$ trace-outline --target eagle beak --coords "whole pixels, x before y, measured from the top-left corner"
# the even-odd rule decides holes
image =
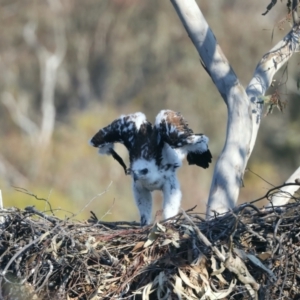
[[[132,176],[135,182],[136,181],[138,180],[138,176],[135,171],[131,170],[133,169],[128,168],[126,174],[128,175],[132,175]]]
[[[139,179],[138,175],[134,172],[133,173],[133,177],[134,181],[137,181]]]

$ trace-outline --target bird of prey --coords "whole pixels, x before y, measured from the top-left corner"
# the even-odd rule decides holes
[[[194,164],[203,168],[208,168],[212,158],[208,145],[209,138],[202,134],[194,134],[181,114],[170,110],[163,110],[157,115],[154,126],[148,121],[143,113],[139,112],[127,115],[123,115],[104,128],[100,129],[90,141],[91,146],[99,148],[99,153],[105,155],[112,155],[123,167],[126,174],[131,175],[133,182],[132,187],[136,204],[139,210],[141,226],[151,224],[152,204],[152,197],[151,192],[155,190],[161,190],[163,194],[163,215],[165,219],[175,216],[178,213],[182,196],[179,183],[176,174],[177,169],[182,165],[182,159],[186,156],[189,164]],[[126,147],[129,153],[130,166],[128,170],[122,158],[114,151],[114,143],[121,143]]]

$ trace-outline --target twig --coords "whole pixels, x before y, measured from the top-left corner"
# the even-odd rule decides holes
[[[50,260],[47,260],[47,262],[49,266],[49,271],[43,282],[40,286],[41,287],[37,288],[35,292],[37,293],[43,288],[45,284],[47,284],[50,277],[53,271],[53,265]]]
[[[41,235],[26,245],[13,255],[12,257],[6,265],[2,272],[0,274],[0,288],[2,285],[2,279],[4,278],[6,281],[6,274],[10,266],[15,260],[19,255],[20,255],[26,250],[32,246],[40,241],[43,236],[44,235]],[[53,231],[59,227],[59,224],[58,224],[50,230],[49,233],[53,232]],[[2,295],[0,293],[0,300]]]
[[[283,184],[270,189],[265,195],[257,199],[250,202],[250,204],[252,204],[264,199],[269,197],[271,193],[277,190],[278,190],[283,187],[288,186],[299,186],[300,188],[300,183],[296,183],[297,182],[293,183],[285,183]],[[291,194],[291,198],[293,197]]]
[[[113,202],[111,206],[108,210],[101,218],[102,219],[106,218],[104,217],[107,216],[109,213],[110,215],[110,212],[114,206],[115,204],[115,199],[114,197]]]
[[[212,249],[212,250],[216,255],[219,259],[220,261],[225,262],[225,256],[217,249],[218,248],[212,245],[212,244],[200,230],[191,219],[185,212],[186,211],[182,210],[181,211],[183,215],[186,219],[189,223],[190,222],[198,237],[200,241],[201,241],[208,247]]]
[[[87,208],[96,198],[100,197],[106,193],[112,184],[112,180],[109,185],[107,187],[102,193],[98,194],[91,199],[89,201],[85,206],[76,213],[74,214],[70,217],[69,218],[69,219],[73,218],[77,216]]]
[[[97,224],[102,225],[104,225],[111,228],[118,228],[116,227],[124,225],[129,226],[140,226],[140,223],[138,222],[132,221],[134,222],[123,221],[109,222],[103,221],[99,221],[95,224],[99,225]]]
[[[27,208],[26,206],[24,210],[30,213],[36,214],[37,215],[45,219],[55,225],[56,223],[57,225],[58,220],[56,220],[56,219],[46,215],[43,213],[39,211],[33,206],[28,206]]]
[[[268,181],[258,174],[253,171],[249,168],[247,168],[246,171],[248,171],[255,175],[256,176],[261,179],[268,184],[274,187],[274,185]]]
[[[50,200],[44,199],[46,198],[41,198],[25,189],[26,188],[18,187],[14,187],[17,192],[20,192],[28,195],[33,197],[37,200],[40,201],[44,201],[48,204],[49,208],[50,212],[51,210],[52,215],[54,215],[54,213],[52,209],[52,207],[49,201]]]

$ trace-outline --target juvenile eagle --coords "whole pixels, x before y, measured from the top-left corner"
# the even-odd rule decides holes
[[[208,147],[209,138],[202,134],[194,134],[181,114],[170,110],[163,110],[157,115],[154,126],[148,121],[143,113],[139,112],[128,115],[123,115],[114,121],[109,125],[99,130],[91,140],[90,144],[95,147],[99,148],[99,153],[105,155],[112,155],[123,167],[126,174],[130,174],[133,179],[133,192],[136,204],[139,210],[141,223],[142,226],[150,224],[152,211],[152,197],[151,192],[155,190],[161,190],[163,193],[163,212],[164,218],[170,218],[177,214],[179,209],[182,196],[179,183],[176,174],[177,169],[182,165],[182,160],[187,154],[187,160],[190,165],[194,164],[207,169],[212,157]],[[127,149],[129,153],[130,167],[128,170],[122,159],[114,150],[114,143],[122,143]]]

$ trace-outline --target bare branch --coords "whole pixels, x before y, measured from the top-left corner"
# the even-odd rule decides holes
[[[57,78],[57,71],[63,60],[66,52],[66,41],[64,23],[63,17],[60,15],[63,9],[60,0],[48,0],[49,6],[56,18],[53,23],[53,27],[55,43],[55,49],[54,53],[51,52],[39,42],[35,32],[37,26],[33,23],[28,23],[24,28],[23,34],[25,40],[35,51],[40,63],[42,88],[42,102],[41,106],[42,114],[42,122],[40,128],[39,136],[38,140],[41,147],[46,148],[50,141],[54,128],[56,112],[54,101],[54,95]]]
[[[30,192],[24,188],[15,186],[16,187],[14,187],[17,192],[20,192],[28,195],[33,197],[37,200],[39,201],[43,201],[46,202],[49,207],[49,209],[51,212],[53,216],[54,214],[50,201],[47,199],[38,197],[38,196]],[[26,208],[25,209],[26,211]]]
[[[288,179],[285,183],[285,184],[289,184],[291,185],[286,185],[281,188],[280,189],[277,193],[273,194],[273,195],[270,202],[267,206],[267,207],[276,206],[281,206],[287,204],[293,195],[298,191],[300,187],[299,182],[300,184],[300,166]]]
[[[30,136],[32,145],[35,142],[38,135],[39,130],[37,125],[28,117],[26,113],[24,113],[21,106],[11,93],[7,92],[3,92],[1,96],[2,103],[6,106],[13,120],[24,132]]]
[[[287,62],[294,52],[299,52],[299,46],[300,28],[298,25],[293,27],[291,31],[279,42],[268,52],[263,56],[261,60],[258,64],[256,68],[255,72],[246,90],[248,96],[250,100],[252,111],[252,124],[253,128],[248,157],[250,156],[254,147],[261,120],[263,109],[263,101],[262,97],[270,86],[272,82],[274,76],[277,71]]]
[[[274,187],[268,190],[266,194],[265,195],[254,200],[249,203],[252,204],[253,204],[264,199],[268,199],[269,201],[277,192],[278,194],[278,190],[282,190],[280,189],[285,188],[291,186],[297,187],[298,190],[300,187],[300,182],[296,181],[295,182],[287,183],[285,183],[279,186]],[[290,199],[292,197],[291,193],[290,195]],[[268,205],[271,206],[273,205]],[[246,205],[248,205],[247,203]]]
[[[64,23],[62,16],[57,15],[61,13],[62,7],[60,0],[49,0],[50,7],[53,12],[57,17],[57,19],[54,23],[54,30],[55,46],[56,46],[54,54],[48,55],[48,58],[44,62],[45,66],[42,95],[42,111],[43,117],[41,127],[40,139],[39,142],[43,147],[47,147],[50,141],[54,127],[56,112],[54,100],[54,95],[57,78],[57,71],[63,60],[66,52],[66,41]]]

